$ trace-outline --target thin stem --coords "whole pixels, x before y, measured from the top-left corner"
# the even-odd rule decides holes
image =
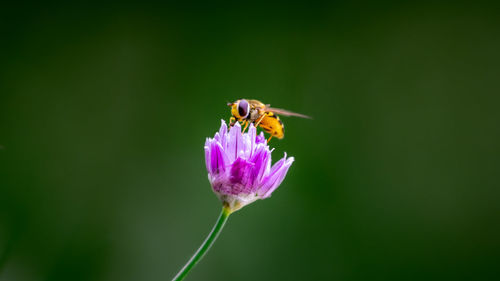
[[[221,213],[214,226],[210,233],[202,244],[195,253],[185,265],[179,272],[171,281],[179,281],[185,278],[185,277],[189,272],[199,261],[210,248],[215,241],[225,224],[231,212],[228,207],[224,206]]]

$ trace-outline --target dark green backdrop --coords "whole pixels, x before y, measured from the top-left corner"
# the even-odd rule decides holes
[[[285,151],[297,159],[283,184],[269,200],[259,201],[234,214],[213,248],[186,280],[496,280],[500,276],[499,173],[500,20],[498,7],[477,3],[419,4],[330,2],[317,4],[284,2],[277,4],[248,5],[125,3],[20,4],[0,8],[0,281],[89,280],[152,281],[169,280],[201,243],[219,213],[220,204],[210,189],[204,164],[203,142],[218,129],[221,118],[230,118],[226,103],[242,97],[256,98],[276,106],[311,115],[315,120],[285,118],[286,139],[272,142],[275,160]]]

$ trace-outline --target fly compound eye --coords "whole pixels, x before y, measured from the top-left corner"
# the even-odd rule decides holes
[[[239,101],[238,106],[238,114],[239,114],[241,118],[245,118],[248,116],[250,109],[249,103],[244,99],[243,99]]]

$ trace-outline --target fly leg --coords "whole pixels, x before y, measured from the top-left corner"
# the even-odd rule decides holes
[[[229,123],[230,127],[234,126],[234,125],[236,122],[236,120],[234,116],[232,116],[232,118],[231,116],[229,120],[230,124]]]
[[[255,126],[257,128],[263,119],[266,115],[264,113],[262,116],[258,118],[256,123]]]
[[[259,125],[266,115],[267,114],[263,114],[262,116],[258,118],[255,124],[255,126],[257,129]],[[272,137],[272,134],[267,141],[267,143],[269,142]]]
[[[242,125],[244,122],[245,125],[242,131],[242,135],[244,133],[247,128],[249,124],[250,123],[246,120],[244,121],[243,121]]]

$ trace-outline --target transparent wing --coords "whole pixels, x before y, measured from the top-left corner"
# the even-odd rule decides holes
[[[286,116],[292,116],[309,119],[312,119],[312,117],[305,115],[297,113],[283,109],[268,107],[266,106],[265,110],[268,111],[281,115]]]

